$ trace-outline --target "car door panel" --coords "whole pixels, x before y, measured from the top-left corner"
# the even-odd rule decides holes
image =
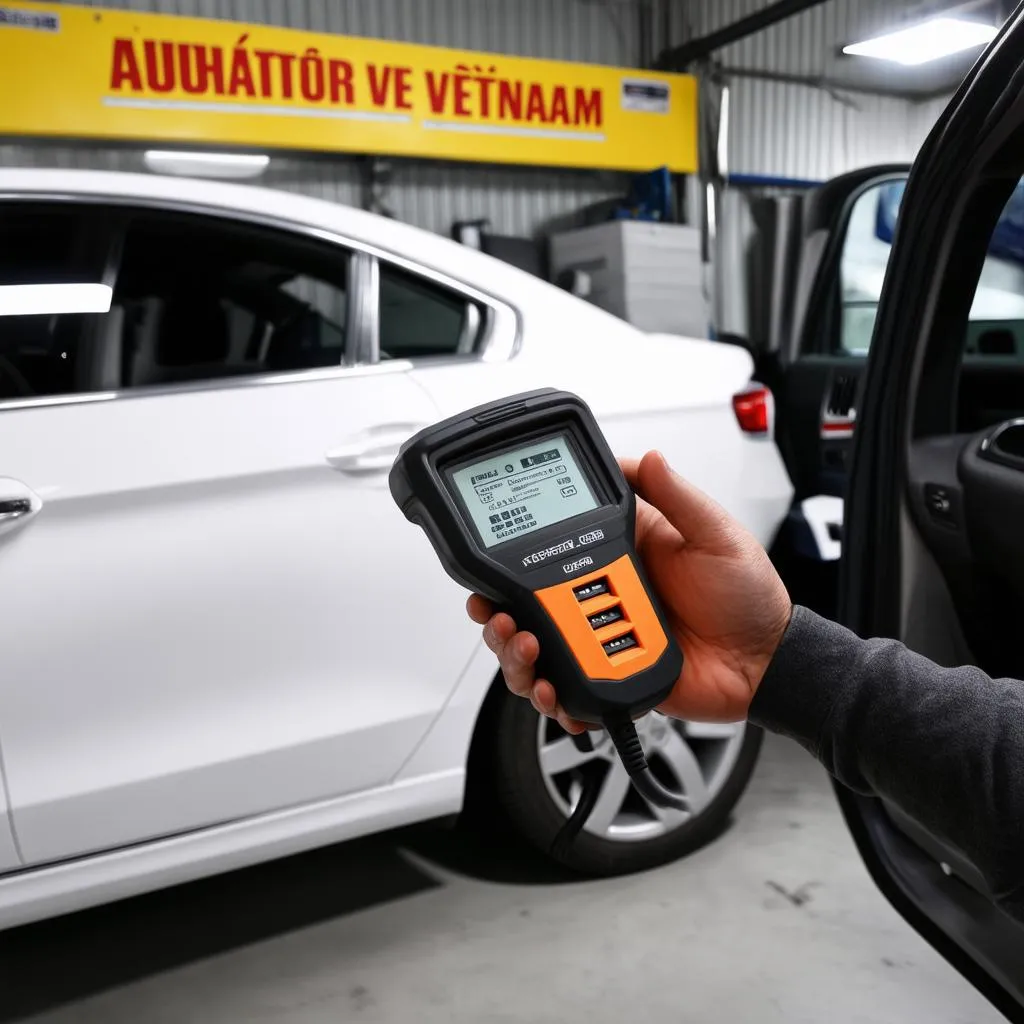
[[[18,868],[22,862],[14,838],[11,817],[6,797],[6,787],[0,787],[0,874]]]
[[[983,554],[989,544],[987,518],[992,517],[998,530],[1007,495],[1002,495],[996,505],[981,497],[981,519],[977,507],[980,495],[970,486],[963,465],[987,433],[946,435],[919,439],[910,446],[908,462],[908,509],[913,525],[937,567],[945,597],[956,614],[946,615],[943,602],[930,600],[931,614],[917,615],[907,623],[905,640],[915,649],[927,651],[934,659],[947,663],[981,663],[995,676],[1024,676],[1024,662],[1006,642],[1007,630],[1014,630],[1020,609],[1020,597],[1006,571],[1013,562]],[[919,587],[915,603],[927,600],[928,587]]]
[[[1020,927],[977,888],[950,869],[950,865],[934,854],[929,841],[915,842],[911,835],[918,835],[920,829],[912,824],[909,836],[889,814],[883,801],[858,795],[836,783],[836,793],[847,824],[873,881],[909,924],[1011,1020],[1021,1020],[1020,1008],[1024,1003],[1024,988],[1020,976]]]
[[[1,471],[29,484],[45,502],[39,516],[0,543],[0,572],[8,593],[20,595],[4,612],[6,678],[0,689],[0,718],[13,817],[26,863],[51,861],[384,784],[395,775],[442,705],[470,656],[476,638],[455,600],[433,603],[449,587],[389,499],[384,469],[339,474],[326,461],[331,449],[366,437],[395,414],[405,424],[435,419],[434,406],[397,363],[394,368],[338,374],[326,379],[0,411]],[[420,662],[413,652],[429,647],[432,656]]]
[[[1024,17],[1022,4],[979,59],[928,137],[908,181],[877,312],[851,470],[840,607],[841,620],[862,635],[897,636],[941,664],[975,663],[992,676],[1024,677],[1019,647],[1020,597],[1024,584],[1020,532],[1024,475],[982,457],[982,444],[995,422],[1020,404],[1020,369],[1007,366],[1024,318],[1024,274],[1019,251],[1004,243],[1020,222],[1008,201],[1022,196],[1020,80]],[[1010,1019],[1024,1020],[1024,936],[1017,890],[994,893],[1007,909],[996,907],[974,867],[879,799],[837,788],[837,795],[860,852],[875,881],[902,916]],[[988,751],[982,746],[976,763],[964,764],[964,785],[987,768]],[[991,842],[1012,842],[1013,820],[995,825]],[[989,741],[993,751],[1008,740],[995,729]]]
[[[1016,416],[1024,415],[1024,347],[1020,355],[1011,357],[966,355],[961,368],[957,396],[957,428],[966,432],[984,430]]]
[[[754,308],[757,378],[773,389],[777,409],[776,438],[795,488],[795,503],[770,552],[795,601],[824,614],[835,615],[838,586],[838,555],[841,550],[844,509],[833,500],[845,495],[860,393],[866,361],[862,348],[843,333],[855,326],[856,343],[863,341],[863,324],[845,319],[849,296],[838,287],[837,275],[844,256],[844,232],[852,220],[870,237],[869,211],[856,205],[858,198],[880,184],[906,178],[906,166],[888,165],[862,168],[832,180],[803,195],[759,200],[768,238],[754,240],[755,271],[767,284],[757,295],[771,296],[766,308]],[[861,259],[870,263],[877,255],[868,243]]]
[[[864,359],[840,355],[810,355],[794,362],[781,379],[777,394],[779,443],[794,483],[797,500],[820,494],[842,496],[844,492],[856,415],[856,400],[864,367]]]

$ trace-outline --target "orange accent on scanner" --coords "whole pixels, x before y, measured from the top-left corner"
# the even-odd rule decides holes
[[[620,604],[620,600],[616,594],[609,593],[588,599],[584,602],[577,602],[579,607],[584,608],[586,617],[605,611]],[[604,575],[603,569],[601,575]]]
[[[645,588],[628,554],[585,576],[535,591],[535,596],[556,625],[584,673],[591,679],[623,680],[654,665],[668,645],[668,640]],[[595,631],[586,617],[621,603],[624,619]],[[611,593],[580,602],[573,593],[573,589],[605,577],[610,585]],[[602,643],[631,631],[635,634],[638,646],[611,657],[604,652]]]

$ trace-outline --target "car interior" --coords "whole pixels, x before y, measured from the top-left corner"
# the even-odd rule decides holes
[[[1003,165],[978,187],[972,252],[965,241],[945,269],[949,310],[934,321],[915,403],[918,412],[903,472],[906,518],[894,526],[903,551],[846,556],[844,571],[854,562],[889,562],[887,578],[860,582],[868,606],[885,603],[878,595],[898,592],[896,562],[903,572],[904,596],[891,625],[862,626],[863,635],[898,635],[912,648],[942,664],[977,664],[994,677],[1024,678],[1024,653],[1016,637],[1024,607],[1024,234],[1024,183]],[[838,177],[808,195],[763,201],[752,262],[764,279],[752,298],[765,304],[756,322],[767,325],[756,355],[758,378],[771,386],[776,398],[778,444],[795,485],[794,509],[771,552],[795,601],[832,617],[843,614],[844,585],[838,560],[826,561],[807,539],[802,506],[823,496],[842,500],[849,490],[852,450],[865,425],[857,420],[865,399],[869,350],[879,343],[876,321],[909,168],[885,165]],[[1024,995],[1024,975],[1007,967],[1021,939],[1017,926],[994,907],[994,898],[974,863],[890,803],[839,793],[851,827],[875,879],[915,926],[1002,1008],[1015,1008]],[[892,345],[909,344],[915,323],[898,318]],[[894,498],[879,491],[873,506],[881,513]],[[845,544],[849,520],[833,536]],[[879,473],[864,471],[872,487]]]
[[[9,318],[0,334],[0,399],[175,385],[205,380],[340,366],[345,358],[349,311],[349,260],[294,235],[174,212],[93,209],[80,204],[8,203],[0,213],[0,272],[13,283],[113,282],[109,312]],[[379,359],[465,356],[473,353],[486,333],[486,306],[399,266],[380,264],[378,307]]]
[[[1024,598],[1024,254],[1021,212],[1024,207],[1024,114],[1019,101],[1019,52],[1008,44],[992,50],[936,126],[912,173],[904,201],[881,200],[876,223],[875,240],[895,239],[871,341],[872,357],[860,399],[865,412],[856,429],[857,455],[847,497],[846,547],[838,608],[843,620],[862,635],[895,636],[941,665],[976,664],[992,677],[1024,678],[1024,654],[1017,638]],[[1007,1015],[1019,1020],[1024,998],[1020,926],[995,906],[1015,893],[989,890],[976,867],[959,851],[887,802],[837,789],[842,808],[872,877],[904,917]],[[838,300],[843,276],[835,259],[819,275],[819,283]],[[850,189],[844,223],[860,198]],[[992,735],[993,750],[1006,738]]]
[[[322,258],[316,249],[289,252],[280,239],[232,224],[219,231],[206,220],[185,232],[179,215],[132,216],[127,225],[112,306],[123,311],[121,332],[108,339],[118,355],[121,387],[143,387],[288,369],[301,369],[340,365],[344,352],[347,309],[346,265]]]
[[[1024,251],[1020,244],[1019,212],[1024,204],[1024,186],[1016,186],[992,232],[966,324],[946,339],[956,355],[955,387],[946,399],[948,410],[944,430],[922,439],[911,451],[911,506],[917,526],[933,551],[948,583],[969,651],[996,676],[1024,676],[1024,657],[1018,647],[1005,644],[1024,606],[1018,583],[1003,560],[1010,550],[992,551],[992,530],[967,522],[971,510],[964,503],[979,500],[964,493],[964,484],[985,487],[986,463],[1017,467],[1024,426],[1004,426],[1024,413]],[[818,330],[832,331],[833,349],[867,353],[893,233],[878,231],[871,242],[883,242],[864,260],[864,246],[855,235],[858,209],[871,204],[881,207],[891,183],[867,183],[850,198],[840,263],[840,293],[832,296],[832,309],[825,308]],[[858,320],[852,346],[848,343],[850,320],[845,314],[851,269],[860,270],[874,292],[872,305],[855,293],[855,298],[871,315]],[[823,419],[858,397],[853,373],[833,373]],[[971,443],[979,432],[985,436],[1004,423],[987,452],[974,453]],[[827,459],[828,443],[822,434],[823,458]],[[837,336],[835,306],[841,309]],[[993,523],[997,535],[1004,531]]]
[[[777,405],[777,438],[795,486],[795,510],[802,500],[818,495],[841,496],[845,493],[865,367],[895,228],[895,219],[907,176],[906,168],[868,168],[832,181],[787,210],[775,213],[776,226],[787,215],[791,223],[788,236],[773,239],[772,252],[790,250],[780,273],[790,272],[783,293],[796,305],[802,294],[811,295],[802,318],[800,308],[786,310],[792,335],[758,357],[758,376],[773,387]],[[966,328],[960,335],[954,423],[957,435],[969,435],[1024,414],[1024,255],[1015,226],[1024,202],[1024,186],[1013,192],[991,237]],[[831,616],[836,613],[839,561],[823,561],[801,541],[802,517],[796,512],[771,552],[798,601]],[[977,580],[965,590],[964,608],[970,609],[971,633],[1001,628],[1014,604],[1006,605],[994,580]],[[920,490],[920,504],[928,526],[944,539],[961,510],[951,507],[958,500],[945,473]],[[842,538],[841,526],[829,525],[836,540]],[[1014,444],[1014,430],[999,443]],[[990,601],[977,600],[982,591],[994,595]],[[820,237],[828,234],[828,243],[821,247]]]
[[[0,338],[0,396],[21,397],[168,385],[211,378],[340,365],[345,350],[348,266],[312,247],[287,246],[279,236],[230,224],[220,231],[206,218],[191,224],[189,216],[26,204],[6,209],[0,220],[4,251],[28,282],[114,281],[108,314],[60,314],[9,319]]]

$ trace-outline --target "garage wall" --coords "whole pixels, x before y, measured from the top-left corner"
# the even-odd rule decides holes
[[[392,182],[385,196],[385,203],[398,219],[447,235],[454,220],[489,219],[496,233],[519,235],[541,234],[576,224],[581,208],[622,193],[625,186],[624,175],[518,167],[499,168],[456,163],[389,160]],[[275,156],[267,173],[253,184],[284,189],[350,205],[363,205],[367,192],[367,161]],[[0,143],[0,167],[60,167],[104,170],[143,171],[140,152],[110,147]]]
[[[85,5],[270,24],[327,32],[377,37],[553,59],[634,66],[648,59],[641,47],[636,3],[596,3],[582,0],[226,0],[78,0]],[[616,173],[399,160],[389,160],[391,182],[384,200],[399,218],[447,235],[454,220],[487,218],[498,233],[530,235],[573,224],[579,209],[623,193],[627,177]],[[366,160],[275,157],[263,183],[346,203],[360,204],[365,196]],[[139,154],[116,148],[32,145],[0,145],[0,165],[141,169]]]
[[[648,64],[668,39],[675,43],[709,32],[766,5],[772,0],[652,0],[643,33],[638,0],[101,0],[82,0],[85,4],[280,25],[557,59],[631,66]],[[891,19],[893,5],[876,0],[834,0],[719,52],[732,86],[731,161],[733,172],[821,179],[866,163],[911,159],[934,116],[921,103],[871,92],[838,90],[748,76],[766,69],[784,75],[843,77],[845,67],[834,57],[837,41],[856,35],[856,27]],[[622,193],[627,179],[615,173],[390,160],[391,180],[384,201],[400,219],[447,234],[453,220],[487,218],[501,234],[538,234],[572,224],[580,208]],[[265,183],[346,203],[363,203],[366,193],[366,159],[276,157]],[[5,165],[140,169],[139,156],[128,149],[29,145],[0,145],[0,162]]]
[[[830,92],[815,87],[746,78],[731,79],[730,114],[730,172],[818,180],[824,180],[865,165],[883,163],[912,161],[930,126],[917,113],[918,103],[900,98],[861,92]]]
[[[911,161],[945,101],[922,103],[923,98],[943,89],[960,74],[960,65],[908,69],[845,57],[839,52],[843,43],[888,29],[905,16],[906,7],[888,0],[832,0],[724,48],[714,54],[731,88],[730,160],[732,172],[820,180],[872,163]],[[691,0],[682,4],[674,38],[685,39],[707,34],[769,5],[772,0]]]
[[[948,95],[941,95],[915,105],[914,115],[915,119],[914,129],[920,135],[922,143],[933,126],[952,98],[952,92]]]

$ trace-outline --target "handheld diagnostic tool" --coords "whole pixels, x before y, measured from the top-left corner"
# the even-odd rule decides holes
[[[573,394],[546,388],[481,405],[417,433],[403,445],[389,476],[391,494],[407,518],[424,529],[448,574],[460,584],[487,597],[539,640],[538,674],[553,683],[560,703],[571,717],[606,727],[637,789],[653,803],[686,808],[685,798],[662,787],[649,770],[632,720],[666,699],[682,669],[682,657],[634,549],[636,499],[586,403]],[[586,815],[582,796],[576,810]]]

